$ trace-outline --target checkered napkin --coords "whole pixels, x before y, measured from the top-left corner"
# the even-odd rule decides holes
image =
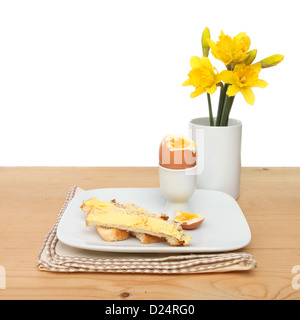
[[[60,242],[57,237],[56,233],[59,222],[69,203],[75,195],[83,191],[80,187],[74,186],[69,191],[55,223],[45,238],[39,253],[37,261],[37,266],[39,270],[57,272],[95,272],[118,273],[142,273],[165,274],[180,274],[218,272],[240,271],[251,270],[257,266],[256,262],[251,255],[241,252],[236,252],[212,254],[165,254],[161,253],[151,254],[139,254],[97,252],[70,247]]]

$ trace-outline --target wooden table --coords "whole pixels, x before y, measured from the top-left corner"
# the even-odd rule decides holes
[[[76,184],[85,189],[116,187],[158,187],[158,168],[127,168],[57,167],[0,167],[0,270],[5,270],[5,289],[0,289],[0,299],[174,299],[300,299],[300,225],[300,168],[243,168],[239,204],[245,215],[252,232],[252,242],[241,251],[252,254],[258,263],[258,268],[245,272],[185,275],[102,274],[83,273],[71,274],[52,273],[39,271],[36,267],[36,259],[44,238],[54,223],[69,188]],[[298,273],[292,273],[293,267]]]

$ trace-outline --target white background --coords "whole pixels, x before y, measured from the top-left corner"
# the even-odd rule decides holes
[[[240,94],[236,97],[231,116],[243,121],[242,166],[300,166],[299,140],[300,136],[300,121],[299,36],[300,24],[298,2],[294,0],[280,1],[203,1],[149,0],[69,1],[61,0],[41,1],[11,1],[0,1],[0,107],[1,115],[0,138],[0,166],[157,166],[159,142],[167,133],[188,133],[188,123],[190,119],[208,115],[206,95],[191,100],[190,95],[193,87],[181,87],[190,69],[189,60],[192,55],[202,56],[201,43],[202,30],[208,25],[212,39],[216,41],[221,29],[232,37],[243,30],[251,39],[251,49],[258,49],[257,61],[276,53],[284,54],[285,60],[276,67],[262,70],[260,77],[270,83],[266,89],[254,88],[256,99],[254,106],[247,105]],[[210,56],[219,73],[224,69],[222,64]],[[213,95],[213,100],[216,111],[217,95]]]

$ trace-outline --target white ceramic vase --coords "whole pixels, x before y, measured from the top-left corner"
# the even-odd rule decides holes
[[[202,189],[216,190],[224,192],[230,195],[235,199],[239,199],[240,187],[241,154],[242,122],[234,119],[229,119],[228,126],[224,127],[211,127],[209,124],[209,117],[206,118],[200,118],[192,119],[189,124],[189,136],[195,141],[197,149],[197,188]]]

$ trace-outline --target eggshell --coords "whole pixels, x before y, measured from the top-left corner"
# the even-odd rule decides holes
[[[185,222],[181,224],[181,226],[183,229],[190,230],[194,229],[200,226],[204,220],[203,218],[202,220],[200,220],[191,224],[189,224]]]

